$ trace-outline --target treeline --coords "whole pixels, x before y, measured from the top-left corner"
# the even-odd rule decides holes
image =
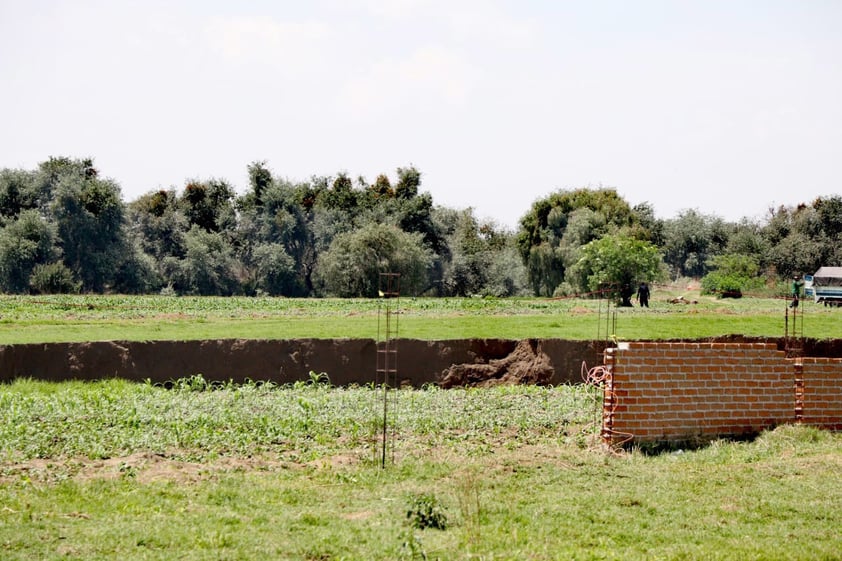
[[[399,168],[394,179],[382,174],[371,183],[342,174],[295,183],[273,175],[262,161],[249,165],[249,189],[240,197],[225,180],[190,180],[182,190],[155,190],[124,204],[118,183],[102,176],[90,160],[51,158],[32,170],[0,170],[0,289],[6,293],[87,292],[196,294],[200,295],[377,296],[380,271],[401,273],[401,293],[447,295],[487,294],[505,296],[524,293],[526,276],[511,234],[492,222],[478,220],[470,209],[456,210],[434,206],[431,194],[421,191],[421,173],[413,167]]]
[[[249,189],[240,196],[226,180],[191,180],[181,189],[151,191],[125,204],[118,183],[102,176],[89,159],[50,158],[33,170],[0,169],[0,290],[7,293],[107,292],[217,295],[342,296],[376,296],[381,272],[400,272],[402,294],[451,296],[536,294],[548,296],[584,292],[606,286],[617,287],[626,301],[632,283],[671,277],[705,277],[716,280],[760,283],[842,262],[842,198],[834,196],[793,208],[774,208],[764,220],[732,223],[688,209],[672,220],[657,219],[648,203],[632,207],[612,189],[560,191],[534,203],[515,232],[476,217],[471,209],[453,209],[435,205],[430,194],[421,190],[421,173],[414,167],[398,168],[393,178],[380,174],[373,182],[343,174],[295,182],[273,175],[263,161],[249,165]]]
[[[702,289],[709,293],[739,295],[744,291],[779,285],[782,280],[814,272],[822,265],[842,265],[842,197],[835,195],[792,207],[770,208],[767,216],[760,220],[743,219],[735,223],[687,209],[672,219],[656,219],[650,203],[630,207],[613,189],[592,190],[582,189],[555,193],[535,203],[521,221],[516,240],[527,270],[530,285],[535,294],[555,295],[610,286],[616,289],[626,305],[636,282],[683,278],[702,278]]]

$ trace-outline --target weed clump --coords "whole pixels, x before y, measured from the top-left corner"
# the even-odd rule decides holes
[[[448,524],[447,517],[442,506],[436,497],[431,494],[424,493],[410,496],[406,514],[407,518],[412,526],[417,529],[424,529],[431,528],[441,530],[445,530]]]

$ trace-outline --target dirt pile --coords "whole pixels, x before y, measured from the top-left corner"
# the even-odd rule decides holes
[[[503,358],[491,360],[485,363],[472,363],[454,364],[443,372],[439,386],[445,388],[468,386],[477,387],[486,387],[500,385],[531,384],[545,385],[550,383],[554,374],[554,369],[549,356],[542,351],[540,340],[521,340],[509,355]]]

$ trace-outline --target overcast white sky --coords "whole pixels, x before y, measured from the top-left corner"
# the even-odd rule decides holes
[[[238,1],[0,0],[0,168],[32,168],[50,156],[93,157],[101,173],[118,181],[127,202],[155,188],[182,188],[188,178],[225,178],[241,192],[247,188],[247,164],[265,159],[275,174],[295,181],[343,171],[372,180],[381,172],[395,178],[395,168],[415,164],[436,203],[457,208],[474,207],[477,214],[513,228],[535,200],[561,188],[613,186],[632,204],[651,202],[660,218],[672,218],[688,207],[731,220],[762,216],[770,205],[790,205],[842,192],[842,5],[840,0],[463,0],[244,0]]]

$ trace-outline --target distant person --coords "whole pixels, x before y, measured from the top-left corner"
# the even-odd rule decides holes
[[[793,277],[792,287],[791,289],[792,301],[789,307],[792,308],[797,308],[799,304],[799,300],[801,292],[801,287],[803,286],[803,282],[800,277],[797,275]]]
[[[637,299],[641,307],[649,307],[650,288],[646,282],[641,282],[638,289],[637,294]]]

